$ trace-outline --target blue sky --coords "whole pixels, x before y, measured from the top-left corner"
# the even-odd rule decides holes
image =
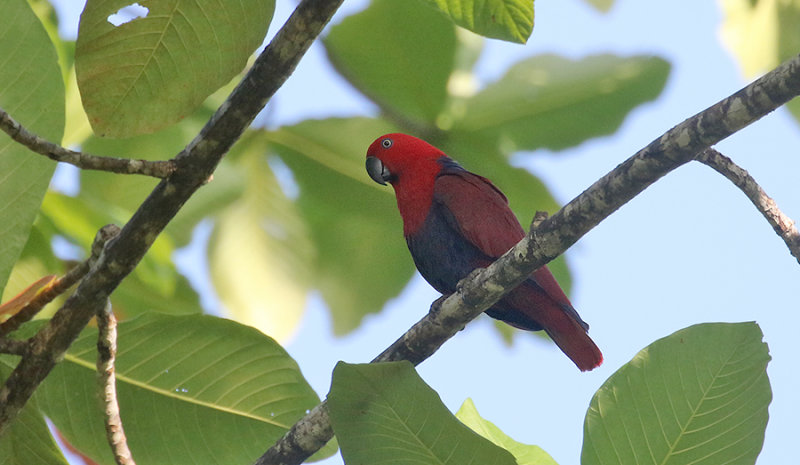
[[[797,351],[794,332],[800,325],[800,266],[749,201],[724,178],[700,164],[690,164],[665,177],[585,236],[566,254],[574,276],[572,302],[592,328],[590,333],[605,354],[604,365],[590,373],[581,373],[552,345],[538,338],[518,337],[513,347],[506,347],[493,333],[488,317],[479,318],[418,368],[420,373],[453,412],[470,396],[481,413],[518,441],[540,445],[562,464],[579,463],[583,418],[593,393],[610,375],[652,341],[695,323],[714,321],[758,321],[773,356],[768,369],[773,392],[768,429],[759,464],[790,464],[800,408],[800,376],[795,366]],[[536,1],[536,28],[527,46],[488,40],[477,73],[484,84],[500,76],[510,64],[537,53],[555,53],[575,58],[597,53],[658,55],[672,63],[672,72],[660,99],[632,111],[619,132],[558,153],[542,151],[517,155],[515,162],[542,177],[559,200],[566,203],[609,170],[679,122],[732,93],[748,82],[718,38],[722,17],[716,2],[645,2],[618,0],[609,14],[600,14],[580,0]],[[350,336],[339,340],[331,337],[328,316],[319,298],[313,297],[298,337],[287,347],[321,397],[328,391],[331,371],[336,361],[367,362],[421,317],[438,295],[417,276],[399,297]],[[799,218],[800,126],[782,109],[716,146],[750,172],[790,218]],[[269,119],[286,125],[306,118],[373,114],[376,110],[328,67],[320,44],[315,44],[274,100]],[[77,26],[77,2],[65,2],[64,33]],[[295,2],[280,1],[270,34],[285,20]],[[348,0],[333,22],[358,9],[365,2]],[[342,463],[338,456],[323,463]]]

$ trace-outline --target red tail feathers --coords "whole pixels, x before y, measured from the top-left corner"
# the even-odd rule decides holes
[[[547,333],[557,345],[575,364],[582,371],[588,371],[593,369],[600,365],[603,360],[603,356],[600,350],[588,335],[583,327],[575,320],[565,313],[559,312],[550,315],[556,316],[555,321],[550,321],[544,328]]]

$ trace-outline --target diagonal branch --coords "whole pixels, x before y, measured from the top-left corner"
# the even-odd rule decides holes
[[[99,259],[93,265],[78,287],[51,319],[31,340],[30,351],[25,355],[0,389],[0,435],[4,432],[36,389],[93,316],[102,310],[108,297],[119,284],[135,267],[163,229],[195,191],[207,181],[224,155],[295,68],[299,61],[341,4],[343,0],[303,0],[272,41],[259,56],[252,67],[229,97],[219,108],[199,134],[175,159],[176,169],[174,173],[160,182],[117,236],[106,245]]]
[[[768,196],[749,173],[737,165],[731,159],[712,148],[708,148],[696,160],[705,164],[724,176],[740,189],[746,195],[786,244],[791,254],[800,262],[800,234],[797,229],[794,221],[783,213],[772,198]]]
[[[129,159],[98,156],[70,150],[44,139],[29,131],[0,107],[0,130],[4,131],[15,141],[27,147],[32,151],[46,156],[54,161],[68,163],[82,169],[107,171],[120,174],[137,174],[161,178],[167,178],[175,169],[174,161],[152,161],[137,159]]]
[[[408,360],[415,364],[421,363],[469,322],[500,299],[507,291],[517,286],[535,270],[561,254],[604,219],[666,174],[697,157],[704,150],[769,113],[800,94],[800,55],[786,62],[736,93],[688,119],[671,129],[600,179],[552,216],[542,221],[515,246],[489,267],[470,275],[461,282],[459,290],[445,299],[436,301],[429,313],[373,361]],[[333,435],[326,402],[322,402],[296,424],[257,461],[255,465],[295,465],[301,463],[325,444]]]

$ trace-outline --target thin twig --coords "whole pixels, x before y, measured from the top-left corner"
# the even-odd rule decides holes
[[[111,303],[107,301],[106,306],[97,314],[98,336],[97,380],[104,417],[104,423],[107,439],[117,465],[136,465],[128,446],[121,418],[117,397],[115,373],[115,362],[117,347],[117,322],[112,310]]]
[[[696,160],[710,167],[727,178],[743,192],[786,244],[790,252],[800,264],[800,235],[794,221],[783,213],[772,198],[767,195],[751,175],[745,170],[737,165],[731,159],[712,148],[708,148]]]
[[[106,171],[121,174],[135,174],[161,178],[166,178],[175,171],[175,164],[172,160],[164,161],[151,161],[139,159],[129,159],[98,156],[71,150],[46,140],[29,131],[0,107],[0,130],[4,131],[14,140],[35,152],[46,156],[54,161],[67,163],[82,169]]]
[[[442,301],[438,300],[427,315],[372,361],[408,360],[418,365],[469,322],[500,299],[507,291],[515,288],[535,270],[561,254],[601,221],[663,176],[695,158],[702,151],[762,117],[800,94],[800,55],[768,73],[738,92],[679,124],[604,176],[552,216],[539,222],[520,242],[490,266],[461,280],[457,291]],[[291,427],[288,432],[258,459],[255,465],[298,465],[317,451],[333,436],[325,400]]]
[[[116,225],[107,225],[98,232],[94,240],[90,257],[71,269],[63,276],[54,280],[46,289],[39,293],[21,309],[0,325],[0,338],[18,329],[21,325],[30,320],[49,303],[65,292],[87,274],[93,262],[98,258],[104,243],[120,231]]]

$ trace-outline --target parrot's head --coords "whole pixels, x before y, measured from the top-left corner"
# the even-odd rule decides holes
[[[409,135],[397,133],[383,135],[376,140],[368,147],[366,161],[366,169],[369,175],[375,182],[384,185],[388,182],[397,189],[399,184],[416,184],[430,182],[431,184],[441,169],[438,160],[445,156],[443,152],[424,141]]]

